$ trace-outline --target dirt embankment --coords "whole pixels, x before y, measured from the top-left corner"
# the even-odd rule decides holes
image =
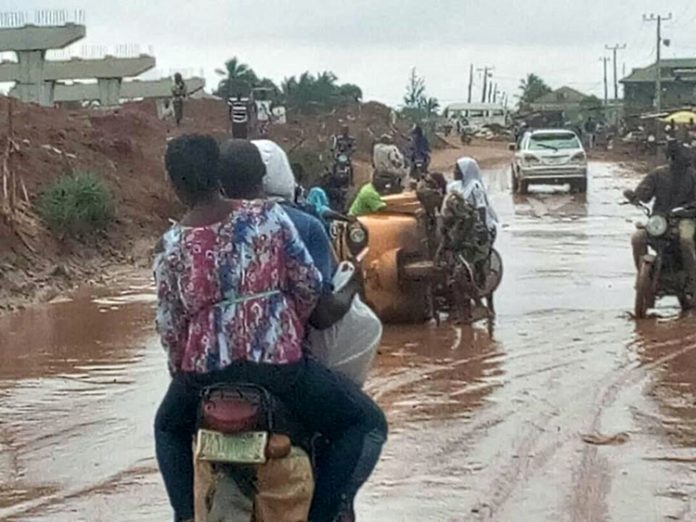
[[[46,301],[80,284],[105,282],[105,276],[116,266],[148,263],[150,249],[156,238],[168,225],[168,218],[176,217],[181,210],[167,184],[163,168],[163,157],[168,138],[178,134],[196,132],[210,134],[220,139],[227,137],[228,121],[226,104],[221,100],[205,99],[186,102],[182,127],[177,129],[172,122],[159,120],[154,102],[129,103],[116,110],[74,110],[39,107],[31,104],[13,103],[14,139],[20,150],[12,156],[11,167],[26,187],[29,198],[21,218],[20,235],[0,216],[0,312],[14,309],[37,300]],[[287,125],[272,126],[268,137],[278,142],[292,154],[309,159],[305,184],[318,178],[323,167],[329,163],[329,139],[343,124],[349,125],[357,143],[356,159],[367,164],[373,143],[383,132],[391,132],[405,140],[409,125],[402,121],[393,128],[390,108],[377,103],[356,104],[327,113],[304,115],[289,113]],[[85,242],[59,240],[44,227],[35,211],[35,204],[42,191],[62,175],[74,171],[90,171],[104,178],[114,194],[117,209],[116,220],[104,235]],[[0,146],[2,151],[7,143],[9,98],[0,97]]]

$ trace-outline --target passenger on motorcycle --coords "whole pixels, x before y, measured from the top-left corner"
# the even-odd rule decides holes
[[[357,281],[353,281],[341,292],[335,294],[331,283],[337,266],[329,237],[323,224],[318,218],[304,210],[293,202],[295,179],[285,152],[279,145],[269,140],[255,140],[250,143],[243,140],[233,140],[224,145],[230,154],[229,168],[220,173],[223,190],[226,194],[234,194],[234,172],[245,167],[241,160],[246,154],[253,154],[249,147],[257,148],[266,167],[266,173],[263,179],[264,193],[267,198],[279,203],[293,223],[322,276],[323,284],[322,295],[310,319],[310,324],[320,329],[326,328],[332,325],[346,314],[350,307],[353,297],[360,289]]]
[[[667,214],[677,207],[690,206],[696,205],[696,172],[691,163],[690,150],[676,140],[668,140],[667,153],[669,160],[669,165],[660,167],[646,176],[634,191],[628,189],[624,194],[631,203],[639,202],[648,203],[653,200],[653,213],[660,214]],[[696,245],[694,239],[696,231],[696,221],[692,219],[681,219],[679,223],[679,239],[683,265],[688,274],[690,292],[692,301],[696,295]],[[642,258],[647,252],[647,232],[642,228],[634,233],[631,240],[635,265],[638,270]]]
[[[278,205],[260,198],[265,167],[257,150],[243,156],[244,169],[236,170],[231,202],[220,197],[219,169],[228,167],[230,151],[226,149],[221,161],[219,147],[211,137],[183,136],[170,141],[165,157],[168,176],[180,200],[189,208],[184,218],[164,235],[158,247],[154,266],[158,297],[156,326],[168,357],[172,380],[155,419],[156,456],[177,521],[193,520],[193,465],[191,440],[195,432],[201,389],[218,382],[250,382],[263,387],[286,404],[300,421],[332,442],[328,454],[319,466],[310,521],[334,521],[346,498],[352,498],[360,480],[367,479],[363,454],[367,438],[386,438],[386,420],[371,400],[336,375],[302,353],[305,325],[320,295],[321,277],[291,221]]]

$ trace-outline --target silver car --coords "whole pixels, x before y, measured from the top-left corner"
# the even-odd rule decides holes
[[[573,131],[557,129],[527,131],[518,144],[511,144],[510,148],[515,151],[512,167],[512,183],[513,191],[522,194],[528,193],[530,184],[569,184],[572,191],[587,192],[587,156],[580,139]]]

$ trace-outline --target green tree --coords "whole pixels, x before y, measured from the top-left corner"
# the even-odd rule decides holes
[[[521,92],[519,99],[521,107],[525,107],[532,103],[541,97],[553,91],[539,76],[531,72],[527,77],[521,80],[519,88]]]
[[[425,99],[424,103],[424,107],[423,107],[426,112],[428,116],[437,115],[440,105],[439,101],[435,97],[430,97]]]
[[[238,91],[247,96],[251,88],[259,79],[251,67],[246,64],[240,62],[236,56],[225,63],[225,69],[217,69],[215,73],[226,77],[219,83],[215,94],[222,97],[234,96]]]
[[[287,106],[302,111],[307,111],[313,109],[326,109],[358,101],[362,98],[362,91],[358,86],[351,84],[339,84],[337,76],[333,72],[325,71],[314,75],[306,71],[298,77],[293,76],[285,79],[282,83],[280,90]]]
[[[425,78],[418,76],[415,66],[411,70],[411,71],[406,89],[406,93],[404,97],[404,107],[411,109],[423,109],[425,102]]]

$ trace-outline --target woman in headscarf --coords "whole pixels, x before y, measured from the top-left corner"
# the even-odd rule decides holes
[[[454,181],[450,182],[447,188],[448,193],[456,192],[462,195],[467,202],[479,211],[481,220],[485,223],[491,234],[494,240],[497,232],[498,217],[491,205],[487,194],[485,185],[482,179],[479,166],[475,159],[468,157],[462,157],[457,162],[454,169]]]

